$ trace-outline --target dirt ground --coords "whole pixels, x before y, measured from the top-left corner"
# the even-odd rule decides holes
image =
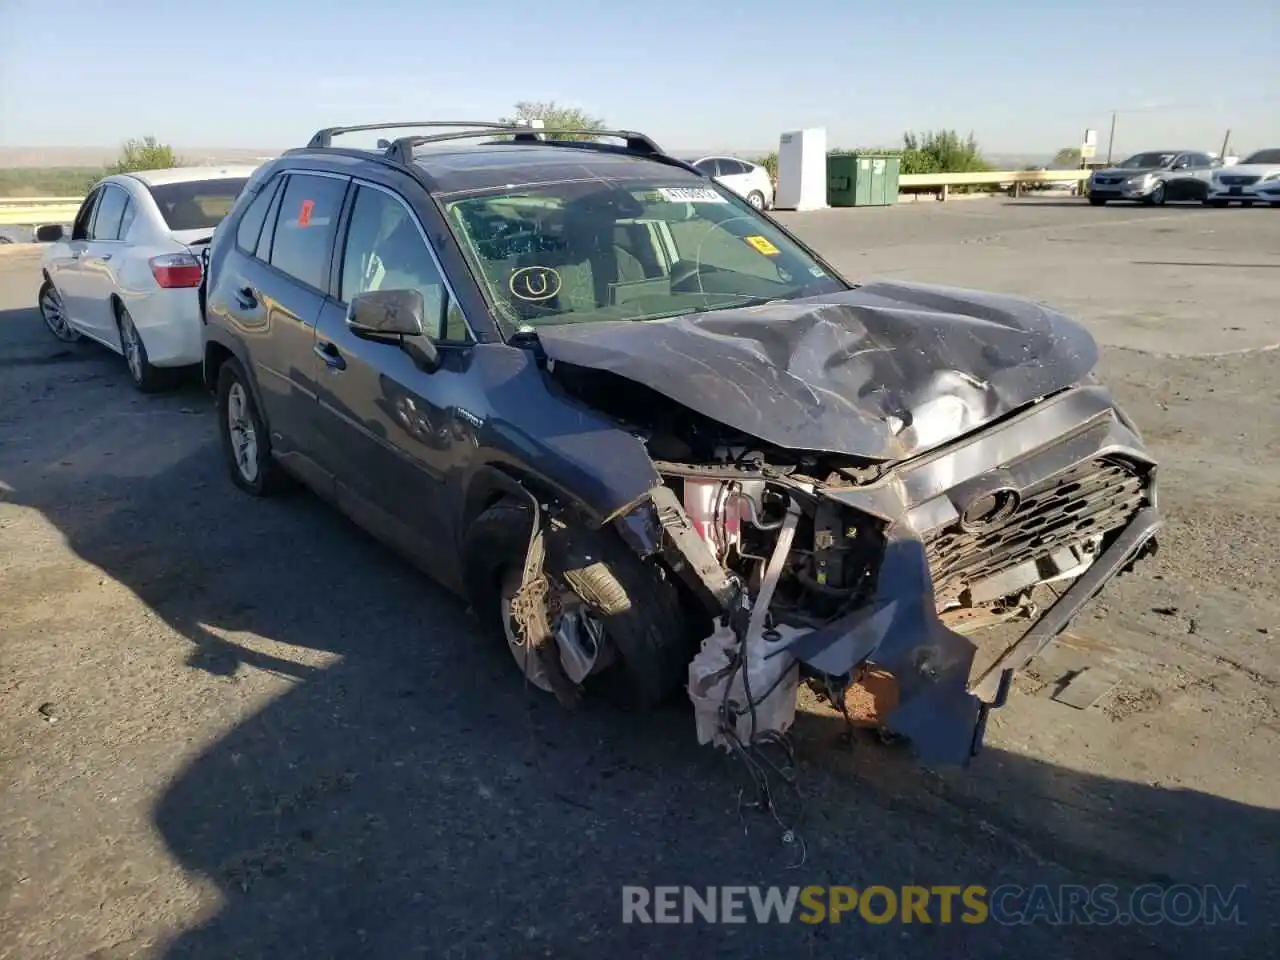
[[[523,688],[507,653],[480,641],[463,607],[308,494],[256,502],[234,491],[218,457],[210,401],[196,384],[157,398],[134,394],[120,360],[95,346],[56,344],[35,315],[36,260],[0,258],[0,958],[78,957],[906,957],[1032,955],[1042,958],[1275,955],[1280,788],[1280,569],[1280,357],[1276,292],[1280,281],[1280,216],[1272,211],[1094,208],[1061,201],[981,201],[787,216],[786,221],[852,276],[888,275],[1029,293],[1080,315],[1104,345],[1102,370],[1160,458],[1165,527],[1158,556],[1111,586],[992,716],[987,748],[967,771],[923,769],[902,749],[842,740],[835,718],[811,706],[796,727],[800,796],[776,796],[795,843],[770,816],[750,809],[751,784],[735,760],[696,745],[689,713],[675,707],[642,724],[600,706],[574,717]],[[622,885],[1110,884],[1245,885],[1243,925],[868,925],[622,925]],[[1084,667],[1115,685],[1087,710],[1055,700],[1064,679]]]

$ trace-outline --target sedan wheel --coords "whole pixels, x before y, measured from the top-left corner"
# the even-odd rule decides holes
[[[751,191],[747,197],[747,202],[754,208],[762,211],[765,207],[765,199],[763,194],[759,191]]]
[[[81,337],[80,333],[71,326],[66,314],[61,296],[51,282],[46,281],[41,289],[39,297],[39,308],[45,324],[58,340],[69,343],[78,341]]]
[[[129,313],[123,306],[117,306],[117,321],[122,353],[127,363],[132,380],[141,392],[150,393],[161,389],[169,383],[169,371],[154,367],[149,360],[145,346]]]

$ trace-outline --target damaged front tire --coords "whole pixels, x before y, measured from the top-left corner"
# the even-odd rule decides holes
[[[552,645],[573,642],[568,627],[599,643],[597,625],[603,628],[603,641],[611,645],[621,662],[600,675],[619,674],[611,686],[623,704],[634,709],[649,709],[668,699],[683,687],[694,649],[675,585],[660,567],[648,565],[612,532],[570,526],[568,533],[589,562],[567,566],[562,559],[548,559],[546,574],[551,587],[545,592]],[[488,508],[473,522],[466,535],[463,549],[468,591],[474,607],[486,629],[512,643],[511,603],[522,578],[529,546],[533,514],[529,506],[506,499]],[[560,584],[570,596],[570,605],[555,598]],[[543,667],[554,669],[559,665],[544,661]],[[564,617],[575,617],[575,623],[565,624]],[[529,674],[528,660],[521,666]]]

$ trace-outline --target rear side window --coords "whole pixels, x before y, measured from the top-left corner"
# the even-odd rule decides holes
[[[237,231],[237,244],[242,250],[252,253],[257,247],[262,227],[281,179],[277,176],[261,190],[242,215]]]
[[[120,227],[129,198],[127,194],[121,187],[106,185],[103,189],[102,195],[92,227],[92,240],[118,240],[120,233]]]
[[[331,255],[336,228],[348,184],[348,180],[304,174],[291,174],[281,196],[270,254],[270,264],[315,289],[327,292]]]
[[[183,182],[154,186],[149,188],[169,229],[175,231],[181,230],[212,229],[226,216],[237,197],[247,182],[247,178],[222,178],[218,179]]]

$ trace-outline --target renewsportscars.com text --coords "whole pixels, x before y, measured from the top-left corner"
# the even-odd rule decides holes
[[[1030,886],[1004,885],[992,887],[972,885],[894,886],[873,885],[861,889],[847,886],[766,887],[751,886],[691,887],[686,886],[622,887],[622,921],[629,924],[750,923],[799,923],[814,924],[847,922],[920,924],[1079,925],[1180,925],[1243,924],[1244,886],[1227,890],[1214,886],[1148,884],[1125,891],[1114,885],[1045,884]]]

